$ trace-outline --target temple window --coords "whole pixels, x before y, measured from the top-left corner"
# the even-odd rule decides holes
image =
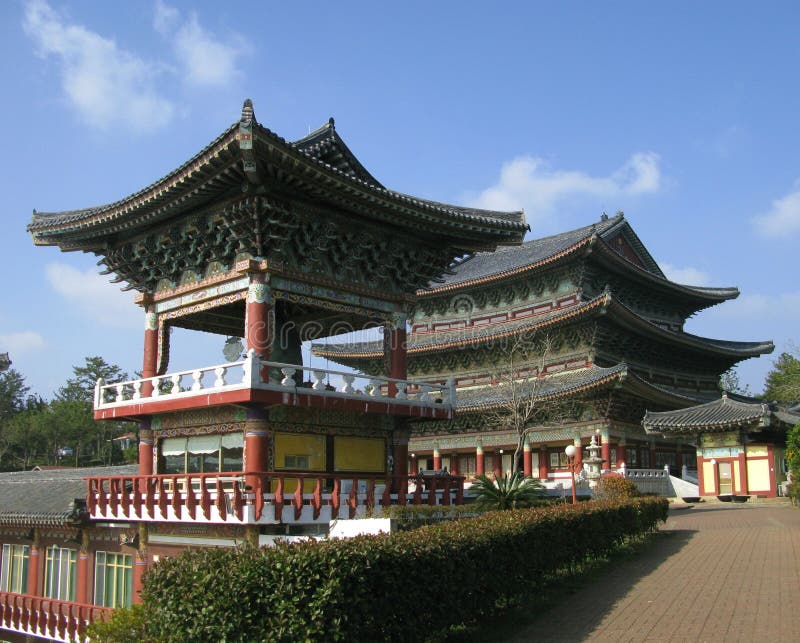
[[[563,450],[551,450],[549,454],[550,462],[550,469],[564,469],[568,468],[568,462],[566,454]]]
[[[130,607],[132,598],[133,580],[133,555],[119,553],[98,551],[96,555],[94,601],[95,605],[114,608],[121,607]]]
[[[7,544],[2,545],[2,564],[0,567],[0,591],[19,593],[26,593],[27,589],[27,577],[29,553],[29,546],[25,545]]]
[[[45,574],[45,585],[44,590],[46,598],[69,601],[75,601],[76,563],[77,550],[64,548],[54,545],[46,549]]]
[[[161,443],[162,466],[160,468],[162,473],[168,474],[183,473],[211,473],[231,471],[241,471],[243,467],[243,451],[244,439],[242,433],[228,433],[230,434],[196,436],[185,438],[165,438]]]
[[[639,465],[638,452],[638,448],[635,446],[629,446],[625,448],[626,457],[626,463],[629,468],[635,468]]]
[[[460,475],[464,475],[468,477],[474,477],[477,473],[477,465],[476,456],[472,454],[459,454],[459,468],[458,472]]]
[[[677,466],[677,454],[674,452],[667,452],[657,451],[655,458],[655,466],[659,468],[669,465],[671,469],[675,469]]]

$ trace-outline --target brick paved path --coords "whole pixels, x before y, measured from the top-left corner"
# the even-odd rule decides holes
[[[800,509],[793,509],[787,504],[703,504],[688,508],[674,508],[656,543],[525,626],[507,641],[755,641],[762,643],[777,641],[800,641]]]

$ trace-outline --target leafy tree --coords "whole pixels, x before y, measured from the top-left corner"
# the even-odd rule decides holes
[[[774,363],[773,369],[766,376],[764,397],[769,400],[788,402],[800,400],[800,358],[788,352],[783,352]]]
[[[800,425],[796,425],[787,432],[786,443],[786,456],[788,469],[793,472],[796,481],[800,483]]]
[[[548,358],[554,351],[554,339],[548,336],[537,337],[533,334],[515,336],[500,362],[501,369],[494,373],[493,378],[498,384],[491,390],[498,400],[487,413],[488,423],[499,430],[516,433],[516,442],[511,471],[512,477],[519,473],[521,457],[529,434],[543,427],[562,424],[575,418],[580,408],[580,402],[574,399],[557,399],[548,395],[548,379],[538,376],[545,371]]]
[[[25,383],[24,378],[16,369],[11,369],[0,374],[0,423],[5,422],[23,409],[30,390]]]
[[[524,478],[519,472],[494,480],[485,475],[479,475],[470,490],[476,494],[476,507],[485,510],[501,510],[527,508],[536,504],[543,494],[543,486],[539,481],[531,478]]]
[[[745,396],[751,396],[752,394],[748,385],[746,384],[742,385],[739,376],[738,371],[736,367],[733,367],[720,376],[720,387],[723,391]]]
[[[59,388],[56,394],[56,400],[83,401],[90,405],[93,403],[94,390],[97,380],[101,378],[107,383],[128,380],[128,374],[116,365],[109,364],[100,356],[85,357],[85,365],[73,367],[73,377],[69,378],[65,384]]]

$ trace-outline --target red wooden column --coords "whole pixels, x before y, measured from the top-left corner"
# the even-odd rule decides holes
[[[582,465],[582,459],[583,449],[581,440],[580,436],[575,436],[573,443],[576,448],[574,459],[576,470],[579,472]]]
[[[543,445],[540,447],[539,454],[539,478],[542,480],[547,480],[549,473],[549,456],[547,447]]]
[[[143,578],[148,566],[147,555],[137,551],[134,557],[133,580],[133,590],[132,603],[142,603],[141,595],[140,595],[143,588]]]
[[[530,478],[532,475],[532,457],[531,446],[527,440],[523,443],[523,473],[525,478]]]
[[[476,447],[476,475],[480,476],[485,474],[485,457],[482,445],[479,443]]]
[[[703,464],[704,460],[703,456],[700,454],[696,456],[697,465],[697,469],[698,485],[700,495],[708,495],[705,493],[704,480],[704,475]]]
[[[407,338],[406,324],[407,316],[401,313],[393,314],[393,322],[385,328],[384,356],[389,366],[388,376],[391,378],[405,380],[407,379],[407,356],[406,352]],[[393,398],[397,393],[397,386],[393,383],[388,384],[388,395]]]
[[[402,427],[396,427],[392,435],[391,449],[392,459],[392,469],[391,474],[396,477],[399,476],[405,476],[408,469],[409,456],[408,451],[408,442],[410,433],[409,429]],[[396,485],[405,483],[396,478],[392,486],[394,491],[397,492]],[[412,467],[416,467],[416,458],[412,463]]]
[[[150,429],[150,425],[149,420],[142,423],[138,432],[139,438],[138,450],[139,462],[139,475],[145,475],[149,476],[154,474],[154,467],[153,454],[154,440],[153,433]]]
[[[625,463],[627,469],[626,454],[626,444],[624,439],[621,439],[617,446],[617,467],[619,468],[622,463]]]
[[[39,581],[40,569],[42,564],[39,553],[39,543],[38,532],[34,536],[34,541],[31,545],[29,550],[28,569],[27,584],[26,593],[30,595],[37,596],[41,595],[39,588]]]
[[[749,486],[747,474],[747,469],[745,447],[742,447],[742,451],[738,454],[739,470],[739,478],[738,482],[739,486],[739,493],[746,495],[749,494]],[[774,473],[771,473],[770,480],[770,485],[772,488],[773,481],[775,478]],[[770,472],[774,472],[774,466],[770,462]]]
[[[92,597],[88,596],[88,582],[89,554],[82,546],[78,553],[78,557],[76,567],[76,602],[87,604],[92,604]]]
[[[499,449],[493,453],[492,459],[493,463],[493,472],[498,478],[502,477],[503,473],[502,468],[502,455]]]
[[[157,373],[158,359],[158,317],[151,306],[146,307],[145,322],[142,374],[142,379],[154,377]],[[146,398],[152,396],[153,386],[152,382],[147,381],[142,383],[141,395]]]
[[[269,359],[273,336],[273,312],[267,276],[264,272],[249,273],[249,284],[246,302],[245,341],[247,350],[253,349],[257,355],[263,359]]]
[[[418,474],[418,459],[415,454],[411,454],[410,463],[410,475],[415,476]]]
[[[676,450],[676,466],[677,472],[673,472],[673,475],[681,476],[682,474],[683,461],[682,452],[682,445],[678,443]]]
[[[245,474],[260,474],[269,470],[269,435],[268,424],[261,409],[248,409],[245,427],[244,468]],[[260,488],[261,475],[245,475],[245,484],[257,493]]]
[[[434,447],[433,452],[433,470],[440,470],[442,465],[441,459],[441,455],[438,447]]]
[[[604,461],[601,465],[601,469],[609,469],[611,460],[611,447],[609,434],[607,430],[602,432],[600,436],[601,440],[601,457]]]

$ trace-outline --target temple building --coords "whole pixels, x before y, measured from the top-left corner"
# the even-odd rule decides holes
[[[724,394],[718,399],[688,408],[662,412],[647,412],[642,423],[648,434],[691,440],[698,446],[697,455],[698,486],[700,496],[716,496],[722,499],[744,499],[751,496],[774,497],[778,495],[778,487],[787,475],[785,452],[787,430],[800,423],[800,416],[796,409],[784,408],[775,403],[742,399]]]
[[[681,285],[668,280],[621,212],[576,230],[462,258],[444,278],[419,290],[410,321],[407,354],[409,377],[431,385],[455,378],[457,417],[444,424],[415,419],[409,444],[411,470],[444,468],[468,476],[494,471],[498,474],[511,471],[514,454],[521,460],[516,466],[527,475],[554,482],[569,475],[565,445],[587,446],[593,435],[600,438],[605,469],[631,469],[696,466],[695,436],[647,434],[640,425],[646,411],[668,411],[689,407],[719,397],[720,375],[742,360],[773,351],[773,342],[738,342],[700,337],[684,331],[686,320],[701,310],[739,296],[737,288],[711,288]],[[366,373],[381,373],[381,344],[374,341],[345,344],[314,345],[315,354]],[[508,419],[521,406],[525,417]]]
[[[407,472],[409,427],[411,420],[452,421],[455,390],[448,382],[420,384],[407,378],[406,327],[418,290],[450,273],[461,257],[521,243],[528,228],[521,212],[496,212],[460,207],[409,196],[385,188],[359,163],[338,134],[332,121],[298,141],[288,142],[257,122],[251,101],[246,101],[240,119],[184,164],[143,189],[108,205],[64,212],[35,212],[28,228],[35,244],[94,253],[106,272],[137,294],[144,318],[142,378],[128,382],[97,382],[93,412],[96,420],[125,418],[138,424],[139,460],[136,470],[85,471],[89,488],[76,497],[74,475],[57,492],[59,476],[30,473],[0,480],[0,493],[19,499],[23,484],[54,489],[46,511],[40,512],[33,499],[26,512],[0,502],[0,628],[19,634],[73,641],[100,608],[114,608],[137,600],[144,571],[160,558],[191,547],[270,543],[279,534],[324,534],[330,521],[361,516],[392,503],[461,503],[464,477],[444,476],[410,489]],[[301,342],[366,327],[383,327],[382,372],[364,376],[302,364]],[[169,330],[174,327],[219,334],[226,361],[177,372],[169,371]]]

